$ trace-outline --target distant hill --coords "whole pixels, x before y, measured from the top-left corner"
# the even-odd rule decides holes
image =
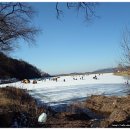
[[[83,75],[90,74],[92,72],[87,72],[81,73],[83,72],[77,73],[79,72],[73,72],[75,73],[62,74],[58,74],[53,76],[68,76],[79,75]]]
[[[86,72],[80,73],[76,72],[67,74],[63,74],[55,75],[56,76],[66,76],[79,75],[84,75],[89,74],[102,73],[112,73],[116,71],[118,69],[116,68],[104,68],[106,69],[101,69],[90,72]]]
[[[1,79],[14,78],[20,79],[29,78],[27,79],[33,78],[37,78],[49,76],[49,74],[42,72],[36,67],[22,60],[12,59],[14,58],[9,57],[2,53],[0,53],[0,77]]]
[[[116,71],[118,69],[116,68],[108,68],[104,69],[100,69],[92,72],[93,73],[112,73]]]

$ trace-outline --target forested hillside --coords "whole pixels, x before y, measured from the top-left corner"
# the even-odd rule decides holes
[[[45,76],[50,76],[46,73],[41,72],[38,68],[22,60],[12,59],[14,58],[9,57],[2,53],[0,53],[0,77],[1,79],[10,78],[24,79],[25,78],[39,78]]]

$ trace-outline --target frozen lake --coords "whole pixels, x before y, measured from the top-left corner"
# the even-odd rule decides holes
[[[88,84],[86,85],[77,85],[69,87],[67,86],[63,86],[62,88],[58,89],[59,88],[51,89],[47,89],[41,88],[37,90],[38,89],[34,89],[29,92],[30,94],[41,102],[46,103],[50,105],[67,104],[73,102],[71,101],[76,101],[83,100],[92,95],[97,95],[118,96],[124,96],[128,94],[130,94],[130,87],[126,86],[123,84]]]
[[[72,101],[76,101],[83,100],[92,95],[96,95],[119,96],[124,96],[128,94],[130,94],[130,86],[126,84],[126,81],[129,80],[125,78],[120,76],[116,76],[111,73],[107,73],[109,74],[97,75],[97,80],[92,78],[96,75],[88,75],[84,76],[80,75],[76,76],[62,76],[58,78],[57,82],[48,79],[44,80],[40,80],[37,84],[32,84],[32,79],[30,84],[24,84],[20,82],[12,83],[8,84],[0,85],[1,87],[5,87],[6,85],[11,86],[19,87],[28,89],[29,93],[36,99],[41,103],[46,104],[50,106],[54,106],[64,104],[68,104],[74,102]]]

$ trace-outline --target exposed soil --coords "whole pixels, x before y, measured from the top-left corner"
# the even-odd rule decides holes
[[[66,112],[61,112],[63,113],[59,113],[52,117],[49,117],[49,118],[46,123],[45,126],[51,128],[79,128],[90,127],[90,121],[89,123],[90,118],[84,113],[79,113],[81,114]]]
[[[87,107],[85,108],[88,108],[94,111],[95,112],[100,113],[106,115],[106,116],[107,117],[100,121],[98,128],[99,127],[117,127],[115,126],[125,127],[129,126],[130,128],[130,119],[129,121],[130,117],[130,96],[123,97],[119,97],[111,96],[113,97],[99,96],[91,96],[89,100],[88,100],[83,104]],[[122,125],[121,124],[125,122],[129,123],[128,124]]]

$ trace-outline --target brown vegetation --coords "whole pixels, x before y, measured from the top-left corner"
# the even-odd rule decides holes
[[[48,117],[48,119],[46,123],[45,124],[46,127],[53,128],[81,128],[90,127],[91,121],[90,123],[91,117],[89,117],[87,113],[85,113],[82,109],[82,104],[81,102],[77,102],[77,103],[70,104],[66,109],[66,112],[60,112],[55,114],[55,115]]]
[[[83,102],[79,102],[72,104],[66,108],[66,112],[54,112],[50,107],[50,109],[43,107],[38,107],[35,100],[27,93],[27,90],[16,88],[11,87],[7,87],[5,88],[0,88],[0,127],[33,127],[54,128],[72,128],[93,127],[106,127],[104,128],[111,127],[125,127],[130,126],[130,96],[124,97],[119,97],[111,96],[113,97],[99,96],[91,96],[87,101]],[[43,112],[47,112],[47,119],[46,123],[42,124],[37,123],[39,115]],[[16,120],[18,124],[18,126],[14,125]]]
[[[0,127],[39,127],[39,124],[37,122],[38,116],[45,110],[42,108],[38,108],[36,102],[26,91],[26,90],[21,89],[17,88],[9,87],[5,87],[7,88],[0,88],[0,123]],[[14,123],[16,120],[19,125],[18,126],[14,126]]]
[[[53,128],[77,128],[90,127],[90,121],[89,123],[90,118],[86,115],[88,114],[82,113],[77,113],[65,112],[61,112],[63,113],[59,113],[54,116],[53,116],[49,118],[48,119],[45,125],[46,127]]]
[[[123,71],[115,72],[114,74],[118,76],[130,76],[130,70],[128,71]]]
[[[98,128],[99,127],[112,127],[115,125],[113,124],[118,124],[119,127],[119,124],[121,128],[121,124],[122,122],[126,122],[129,124],[127,124],[122,127],[126,127],[126,125],[129,125],[130,127],[130,96],[124,97],[119,97],[111,96],[113,97],[99,96],[91,96],[91,98],[85,102],[85,106],[90,109],[96,112],[101,113],[106,115],[106,118],[100,121]]]

